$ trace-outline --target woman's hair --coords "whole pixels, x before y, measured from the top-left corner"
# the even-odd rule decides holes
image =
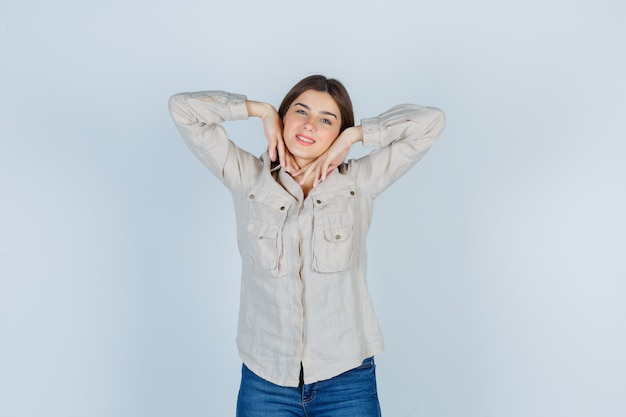
[[[346,89],[341,82],[335,79],[329,79],[322,75],[312,75],[303,79],[293,86],[283,99],[278,111],[281,119],[285,116],[290,106],[300,95],[306,91],[311,90],[328,93],[334,100],[339,108],[341,117],[341,124],[339,133],[343,132],[346,128],[354,126],[354,117],[352,103],[349,95]]]

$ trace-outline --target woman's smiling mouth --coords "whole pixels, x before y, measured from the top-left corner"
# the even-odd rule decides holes
[[[297,142],[303,145],[308,146],[313,144],[316,142],[312,139],[301,135],[296,135],[296,138]]]

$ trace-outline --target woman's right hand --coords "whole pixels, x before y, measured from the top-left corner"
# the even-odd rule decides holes
[[[286,147],[282,138],[283,128],[282,121],[276,109],[271,104],[247,100],[246,105],[249,116],[259,117],[263,124],[264,133],[268,143],[268,153],[271,160],[276,161],[277,155],[282,167],[288,172],[294,172],[299,169],[293,157]]]

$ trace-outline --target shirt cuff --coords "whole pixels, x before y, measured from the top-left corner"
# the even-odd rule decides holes
[[[249,118],[246,103],[247,97],[244,95],[232,93],[229,93],[229,96],[227,104],[229,106],[231,119],[229,120],[244,120]]]
[[[381,142],[379,124],[378,116],[369,118],[361,119],[361,123],[363,134],[362,145],[366,147],[376,147],[380,146]]]
[[[247,97],[244,95],[217,90],[215,91],[202,91],[188,94],[188,98],[198,100],[205,103],[210,107],[214,109],[217,104],[222,110],[218,112],[223,119],[229,121],[249,119],[246,103]]]

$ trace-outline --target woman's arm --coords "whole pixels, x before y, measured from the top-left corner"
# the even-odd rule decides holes
[[[256,172],[262,165],[257,156],[251,154],[243,150],[230,141],[222,125],[223,121],[238,120],[243,120],[249,117],[246,106],[246,96],[220,91],[204,91],[198,92],[176,94],[169,99],[169,108],[171,116],[178,130],[194,155],[217,177],[230,189],[256,176]]]
[[[387,187],[403,175],[423,157],[442,133],[445,125],[445,117],[444,112],[437,108],[410,104],[402,104],[396,106],[376,117],[361,119],[363,133],[362,146],[373,147],[379,147],[368,155],[356,160],[349,161],[348,169],[356,179],[375,197]]]
[[[351,163],[350,167],[354,175],[366,182],[367,187],[374,196],[378,194],[403,174],[422,158],[442,132],[445,124],[445,117],[443,112],[437,108],[406,104],[396,106],[376,117],[363,119],[361,125],[346,129],[335,141],[327,151],[306,167],[300,170],[297,174],[304,173],[303,180],[313,174],[313,186],[318,185],[331,171],[343,163],[348,154],[350,148],[354,143],[362,142],[365,147],[380,147],[370,154]]]
[[[182,93],[172,96],[169,101],[169,107],[170,113],[179,131],[194,155],[228,186],[232,185],[239,180],[241,175],[248,175],[247,171],[242,169],[242,164],[250,165],[258,162],[258,157],[250,154],[240,148],[230,141],[221,123],[225,121],[242,120],[252,116],[261,118],[264,126],[264,130],[269,146],[270,155],[275,160],[277,151],[281,162],[292,169],[297,169],[289,153],[285,151],[282,139],[282,124],[276,111],[270,104],[248,100],[244,95],[230,93],[222,91],[205,91],[190,93]]]

